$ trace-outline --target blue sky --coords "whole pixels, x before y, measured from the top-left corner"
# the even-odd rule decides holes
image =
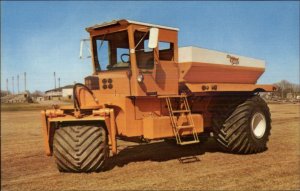
[[[285,79],[294,83],[299,83],[299,2],[230,2],[226,1],[214,2],[178,1],[174,2],[170,1],[164,2],[152,1],[91,2],[75,1],[53,2],[49,1],[39,2],[1,2],[1,90],[6,88],[6,79],[9,78],[11,91],[11,78],[20,75],[23,80],[23,72],[27,72],[27,86],[30,91],[50,89],[54,87],[53,71],[61,78],[61,86],[71,84],[75,81],[83,83],[83,78],[92,73],[91,60],[79,60],[79,40],[88,37],[85,28],[94,24],[112,20],[118,18],[125,18],[139,21],[171,26],[180,28],[179,35],[179,46],[193,45],[210,49],[223,51],[266,60],[266,71],[257,83],[273,83]],[[19,89],[24,90],[22,82]]]

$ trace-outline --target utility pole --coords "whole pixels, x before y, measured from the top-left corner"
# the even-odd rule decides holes
[[[12,77],[12,94],[14,94],[14,77]]]
[[[24,90],[26,93],[27,88],[26,90],[26,72],[24,72]]]
[[[58,79],[58,86],[60,89],[60,76]]]
[[[8,77],[6,80],[6,84],[7,96],[9,93],[8,85],[9,81],[8,83]]]
[[[54,71],[54,87],[56,90],[56,73]]]
[[[17,89],[19,95],[19,75],[17,75]]]

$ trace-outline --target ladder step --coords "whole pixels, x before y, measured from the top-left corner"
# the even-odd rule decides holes
[[[192,140],[194,141],[189,141],[181,142],[180,145],[186,145],[198,143],[201,141],[198,140]]]
[[[158,96],[158,98],[185,98],[188,96],[184,94],[180,94],[182,95],[170,95],[162,96]]]
[[[194,126],[192,125],[185,125],[183,126],[177,126],[177,129],[183,129],[194,128]]]
[[[176,113],[186,113],[191,111],[189,110],[174,110],[171,112]]]
[[[197,135],[191,114],[191,112],[187,98],[187,96],[183,94],[180,95],[179,95],[160,96],[160,98],[165,98],[167,106],[168,106],[169,114],[171,121],[174,134],[175,135],[177,144],[184,145],[199,143],[198,135]],[[181,137],[180,130],[186,130],[184,129],[191,131],[193,135],[194,139],[186,141],[182,141]],[[183,114],[188,117],[187,118],[187,125],[178,125],[179,121],[179,119],[177,115],[173,115],[177,113]],[[180,100],[180,109],[176,110],[173,110],[171,97],[172,98],[179,98]]]

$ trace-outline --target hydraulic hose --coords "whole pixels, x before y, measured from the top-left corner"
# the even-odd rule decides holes
[[[73,96],[74,106],[75,110],[80,110],[80,106],[78,98],[76,92],[77,87],[81,87],[80,86],[87,90],[93,97],[95,99],[93,92],[85,85],[80,83],[76,83],[73,87]]]

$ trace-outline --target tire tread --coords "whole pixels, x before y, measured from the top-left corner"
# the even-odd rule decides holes
[[[224,99],[223,99],[214,113],[212,122],[213,126],[213,131],[214,137],[219,144],[221,148],[227,152],[237,153],[242,154],[248,154],[261,152],[266,150],[266,143],[268,142],[270,133],[271,125],[270,111],[266,103],[263,99],[256,95],[257,96],[251,96],[247,98],[237,98],[227,99],[228,103],[224,102]],[[254,108],[260,108],[265,115],[267,122],[267,128],[263,140],[260,140],[260,144],[257,143],[251,135],[250,129],[251,112]]]
[[[53,153],[59,171],[66,172],[90,172],[99,171],[103,169],[104,163],[108,156],[108,148],[106,131],[102,127],[90,126],[68,126],[57,129],[54,135],[53,149]]]

